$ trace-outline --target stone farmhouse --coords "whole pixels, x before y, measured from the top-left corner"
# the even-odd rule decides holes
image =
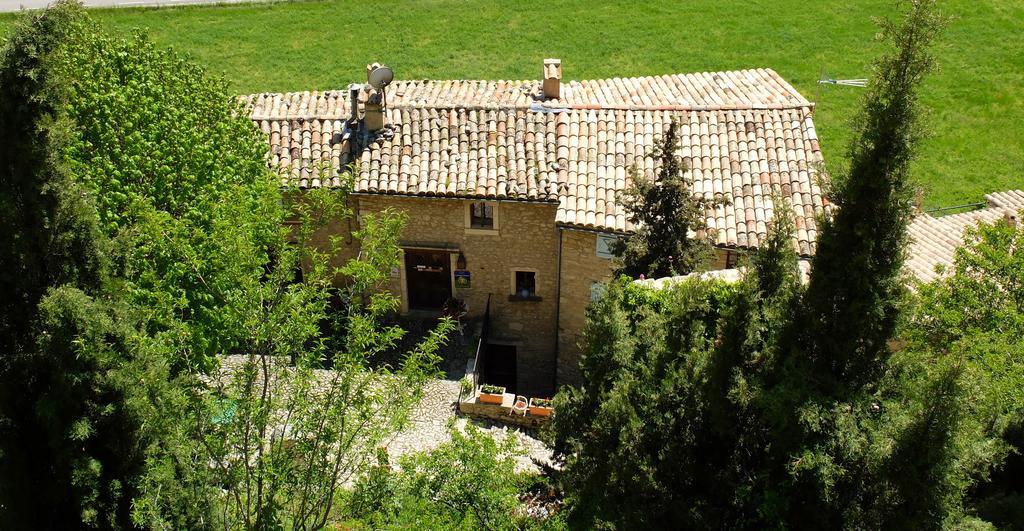
[[[269,139],[271,165],[302,188],[342,186],[342,173],[354,167],[353,220],[338,220],[331,233],[349,235],[365,216],[390,208],[406,212],[409,218],[401,239],[403,266],[392,272],[390,288],[400,299],[403,313],[438,312],[450,297],[465,301],[470,319],[489,313],[490,331],[484,380],[532,396],[550,395],[558,384],[578,381],[578,341],[585,322],[585,309],[613,268],[609,245],[633,229],[615,196],[626,187],[632,170],[652,176],[656,169],[651,152],[672,119],[680,123],[681,155],[690,167],[694,193],[727,199],[729,204],[706,212],[718,254],[710,269],[732,267],[741,253],[755,251],[767,233],[775,196],[788,200],[796,212],[796,246],[802,256],[813,255],[816,237],[815,217],[829,207],[818,186],[822,157],[812,118],[814,106],[774,71],[765,69],[564,82],[559,60],[544,60],[541,81],[394,81],[379,91],[361,83],[345,90],[245,96],[252,118]],[[359,241],[350,238],[349,257],[358,253]]]

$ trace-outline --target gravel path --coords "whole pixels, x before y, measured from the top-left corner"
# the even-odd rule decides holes
[[[499,423],[469,418],[456,414],[456,405],[459,396],[460,382],[453,379],[435,379],[427,383],[422,401],[411,412],[409,425],[385,444],[389,454],[393,458],[413,452],[433,449],[450,439],[446,428],[449,421],[455,418],[455,425],[463,430],[468,422],[472,422],[496,438],[502,438],[511,433],[526,451],[525,455],[517,456],[517,469],[521,471],[536,472],[540,470],[534,460],[551,465],[551,450],[540,441],[535,431],[515,426],[508,426]],[[239,369],[246,360],[245,356],[229,356],[221,359],[221,377],[226,378],[230,374]],[[327,371],[317,371],[322,373],[327,378]]]

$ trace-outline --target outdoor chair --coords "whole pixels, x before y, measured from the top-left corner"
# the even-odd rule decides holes
[[[526,397],[521,395],[516,395],[515,400],[510,412],[510,416],[514,416],[517,414],[521,416],[526,416],[528,408],[529,401]]]

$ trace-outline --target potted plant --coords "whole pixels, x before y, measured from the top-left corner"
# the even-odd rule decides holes
[[[500,405],[503,401],[503,395],[505,391],[505,387],[501,387],[487,384],[483,384],[480,388],[480,402],[483,403],[496,404]]]
[[[460,393],[461,397],[471,397],[474,389],[474,385],[473,381],[471,377],[467,375],[460,380]]]
[[[542,398],[531,398],[528,411],[530,415],[547,417],[551,415],[553,411],[552,399]]]

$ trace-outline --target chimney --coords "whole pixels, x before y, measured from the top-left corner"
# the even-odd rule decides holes
[[[380,130],[384,127],[384,114],[383,110],[382,97],[380,92],[375,90],[371,90],[364,105],[364,123],[368,131],[373,132]]]
[[[561,62],[560,59],[545,59],[543,66],[543,76],[542,91],[544,99],[560,99],[560,84],[562,76]]]
[[[373,132],[380,130],[384,127],[383,96],[382,90],[374,89],[369,84],[374,82],[370,78],[370,73],[384,65],[375,62],[367,65],[367,73],[368,83],[367,88],[368,96],[364,106],[364,123],[368,131]]]

